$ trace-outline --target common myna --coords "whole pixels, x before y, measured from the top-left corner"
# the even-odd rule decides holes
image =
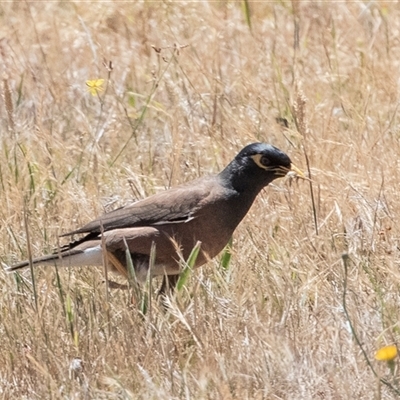
[[[200,241],[201,245],[195,266],[201,266],[220,252],[227,244],[236,228],[248,211],[259,192],[272,181],[287,174],[291,169],[296,171],[287,155],[272,145],[261,143],[253,143],[243,148],[221,173],[201,178],[154,195],[108,213],[82,227],[61,236],[85,234],[82,238],[61,248],[57,252],[34,259],[32,265],[103,266],[103,245],[106,249],[109,267],[118,272],[127,275],[127,246],[139,282],[145,282],[148,272],[151,247],[155,243],[155,261],[152,271],[152,276],[163,275],[164,279],[161,291],[174,286],[180,271],[179,257],[186,260],[196,243]],[[29,266],[29,260],[9,266],[8,271],[14,271]]]

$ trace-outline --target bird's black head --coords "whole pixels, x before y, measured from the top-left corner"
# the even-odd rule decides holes
[[[263,143],[253,143],[243,148],[232,161],[219,175],[225,184],[240,192],[249,191],[258,193],[264,187],[277,178],[285,176],[291,170],[291,160],[286,154],[277,148],[271,145]]]

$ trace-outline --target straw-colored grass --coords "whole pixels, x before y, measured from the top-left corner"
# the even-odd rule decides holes
[[[385,362],[373,359],[378,347],[399,342],[400,288],[399,172],[400,10],[393,2],[288,2],[217,1],[50,2],[4,2],[0,4],[0,82],[1,150],[0,173],[0,256],[5,265],[24,258],[45,253],[66,242],[60,235],[119,205],[223,168],[244,145],[257,141],[269,142],[287,152],[296,165],[311,173],[313,201],[309,181],[278,180],[263,191],[234,235],[231,263],[225,271],[218,257],[192,274],[184,289],[171,299],[167,313],[154,301],[143,317],[126,290],[113,289],[106,293],[103,269],[83,268],[70,269],[36,268],[33,287],[29,269],[18,276],[0,272],[0,398],[155,399],[387,399],[399,397],[400,385]],[[104,90],[93,96],[87,91],[86,80],[104,79]]]

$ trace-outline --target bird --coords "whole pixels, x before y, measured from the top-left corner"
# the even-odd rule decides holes
[[[244,147],[222,171],[217,174],[205,176],[155,194],[107,213],[77,229],[60,236],[67,237],[84,234],[84,236],[60,248],[51,254],[32,259],[32,266],[103,266],[106,259],[108,268],[128,277],[128,265],[133,264],[137,281],[142,284],[146,281],[150,267],[152,276],[164,276],[159,294],[174,289],[183,267],[179,260],[186,260],[198,242],[200,249],[194,267],[199,267],[219,254],[230,240],[235,229],[246,215],[260,191],[277,178],[284,177],[290,170],[300,177],[305,176],[292,162],[288,155],[272,145],[264,143],[253,143]],[[8,272],[17,271],[30,265],[29,259],[7,267]],[[154,262],[150,262],[152,245],[155,250]]]

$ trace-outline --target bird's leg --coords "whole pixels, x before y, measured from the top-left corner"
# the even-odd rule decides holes
[[[127,278],[127,272],[121,263],[118,259],[114,254],[108,251],[107,252],[107,261],[112,264],[115,269],[123,276]],[[111,279],[106,278],[108,281],[109,288],[114,289],[119,289],[126,290],[129,288],[128,285],[120,284],[116,282],[109,280]]]
[[[122,264],[114,254],[109,251],[107,251],[107,257],[109,261],[115,268],[120,274],[126,278],[128,278],[127,271]]]

